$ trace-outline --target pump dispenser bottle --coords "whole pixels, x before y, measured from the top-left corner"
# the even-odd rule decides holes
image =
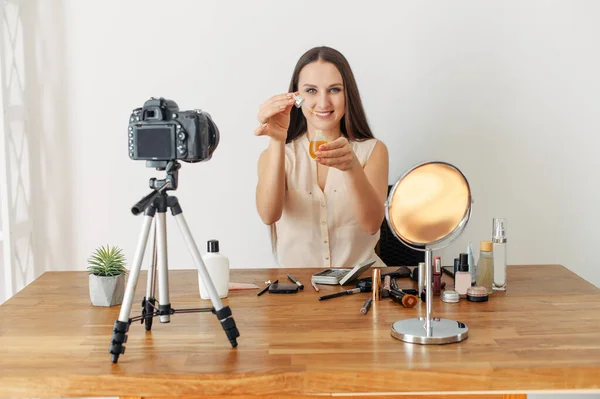
[[[506,273],[507,269],[506,248],[507,237],[506,236],[506,218],[494,218],[493,221],[492,237],[494,270],[493,277],[493,290],[503,291],[506,290]]]
[[[459,271],[455,275],[455,291],[461,296],[466,296],[468,288],[470,288],[472,284],[472,277],[469,271],[468,260],[468,255],[465,253],[461,253],[459,256]]]

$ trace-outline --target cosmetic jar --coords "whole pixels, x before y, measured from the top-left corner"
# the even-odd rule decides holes
[[[448,303],[455,303],[459,302],[459,296],[458,292],[451,290],[445,290],[442,294],[442,301]]]
[[[486,287],[478,286],[472,286],[467,289],[467,300],[473,302],[487,302],[488,300],[488,291]]]

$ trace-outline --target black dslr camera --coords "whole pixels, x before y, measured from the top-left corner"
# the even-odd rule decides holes
[[[219,131],[209,114],[200,110],[179,111],[177,103],[171,100],[153,97],[144,103],[143,107],[134,109],[129,119],[128,134],[128,147],[129,157],[134,160],[159,161],[174,161],[179,160],[191,163],[210,160],[214,151],[218,145],[220,136]]]

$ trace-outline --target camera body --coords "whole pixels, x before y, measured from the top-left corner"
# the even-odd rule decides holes
[[[180,111],[176,102],[161,97],[157,98],[152,97],[144,103],[143,107],[134,109],[129,117],[128,136],[128,149],[129,157],[134,160],[159,161],[172,161],[179,160],[191,163],[210,160],[214,151],[218,145],[220,137],[219,130],[208,113],[198,109],[184,111]]]

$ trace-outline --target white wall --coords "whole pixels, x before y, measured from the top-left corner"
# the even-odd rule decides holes
[[[600,162],[595,155],[599,146],[600,38],[600,3],[593,1],[529,1],[377,2],[339,1],[294,3],[277,1],[201,2],[196,1],[118,0],[95,1],[65,0],[63,21],[66,29],[58,56],[67,57],[61,66],[64,92],[55,92],[60,111],[47,122],[57,141],[47,150],[62,172],[51,190],[64,194],[60,236],[52,235],[48,245],[55,249],[52,268],[83,270],[90,251],[105,243],[122,246],[130,260],[133,255],[142,220],[129,212],[132,205],[148,192],[148,178],[162,175],[127,157],[127,121],[130,111],[152,96],[163,96],[177,101],[182,109],[202,108],[211,113],[221,132],[221,142],[212,161],[202,164],[182,164],[178,196],[202,253],[207,239],[217,238],[235,268],[274,267],[266,231],[255,210],[256,159],[268,141],[253,136],[258,105],[272,95],[286,91],[295,62],[305,50],[318,45],[329,45],[343,52],[353,66],[372,129],[390,147],[390,183],[416,162],[438,159],[456,164],[468,177],[476,201],[471,222],[462,237],[442,254],[447,263],[472,240],[490,239],[492,217],[508,217],[509,263],[561,263],[599,287],[596,256],[590,244],[599,241]],[[169,217],[170,268],[192,268],[191,259],[174,221]],[[48,203],[43,212],[53,212]]]
[[[62,268],[72,263],[74,243],[69,214],[72,191],[69,170],[73,167],[69,153],[63,146],[69,133],[66,127],[66,96],[62,95],[67,77],[64,66],[66,62],[64,31],[65,25],[63,3],[38,0],[1,1],[2,22],[0,52],[2,75],[2,102],[3,120],[0,141],[7,145],[0,149],[0,206],[6,213],[0,223],[4,240],[0,245],[0,303],[15,293],[47,270]]]

